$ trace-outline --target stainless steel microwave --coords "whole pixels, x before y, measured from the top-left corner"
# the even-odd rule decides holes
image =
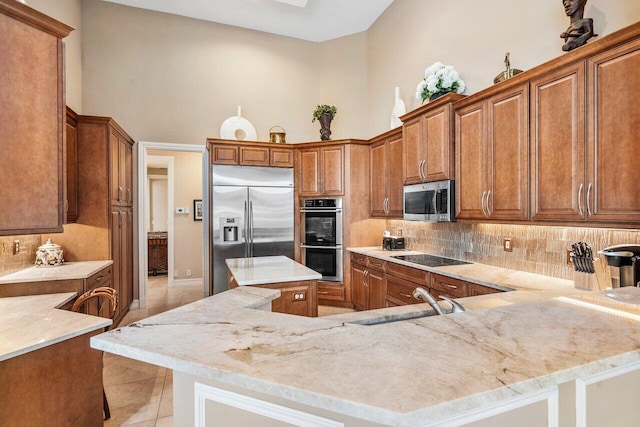
[[[445,180],[404,186],[403,204],[404,220],[436,222],[451,222],[455,221],[455,184],[454,180]]]

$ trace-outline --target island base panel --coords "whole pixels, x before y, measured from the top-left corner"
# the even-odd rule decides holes
[[[0,362],[0,384],[3,390],[0,400],[0,426],[36,426],[55,425],[82,426],[87,427],[103,425],[103,409],[102,352],[90,348],[89,341],[90,337],[102,331],[95,331]]]

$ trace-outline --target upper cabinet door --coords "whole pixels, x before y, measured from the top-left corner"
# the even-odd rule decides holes
[[[370,170],[371,178],[370,186],[371,202],[371,216],[376,217],[386,217],[387,192],[388,178],[388,146],[385,140],[371,146],[370,150],[371,172]]]
[[[121,182],[121,168],[119,167],[121,162],[121,154],[120,142],[118,136],[115,132],[111,131],[109,135],[110,165],[110,205],[120,205],[125,191]],[[124,159],[123,155],[122,159]]]
[[[486,142],[486,104],[483,100],[456,111],[455,122],[455,129],[456,135],[455,139],[456,163],[456,217],[460,219],[485,219],[487,214],[485,202],[487,194],[485,174],[486,164],[485,146]]]
[[[605,52],[588,60],[588,152],[588,182],[586,192],[587,214],[591,220],[614,222],[640,222],[640,167],[638,162],[640,146],[640,102],[638,98],[640,91],[640,40],[636,40]]]
[[[487,193],[485,197],[485,205],[489,218],[511,220],[527,220],[529,215],[529,129],[528,125],[529,117],[528,85],[526,84],[488,99],[488,111],[487,158]]]
[[[321,159],[322,165],[321,172],[321,187],[323,195],[344,195],[344,145],[336,146],[321,148]]]
[[[61,38],[66,36],[72,29],[17,2],[5,2],[0,9],[0,102],[2,121],[0,128],[0,184],[0,235],[38,234],[63,231],[65,198],[64,155],[65,112],[63,68],[64,60]]]
[[[422,147],[424,163],[423,171],[424,181],[433,181],[444,180],[452,178],[453,160],[453,130],[451,121],[451,105],[447,104],[424,115],[422,119],[423,134],[424,142]]]
[[[387,217],[403,218],[403,174],[401,165],[403,160],[403,140],[401,135],[395,139],[391,139],[387,142],[388,148],[388,179],[387,202]]]
[[[565,220],[578,221],[586,219],[585,195],[587,190],[585,164],[585,66],[583,61],[551,72],[531,82],[531,203],[533,220]]]
[[[417,117],[403,125],[404,151],[404,184],[411,184],[418,183],[423,181],[422,175],[423,161],[421,149],[422,139],[422,124],[421,117]]]
[[[299,194],[302,196],[314,196],[320,194],[320,152],[319,148],[313,148],[309,149],[300,149],[298,155],[298,169],[297,173],[299,177]]]

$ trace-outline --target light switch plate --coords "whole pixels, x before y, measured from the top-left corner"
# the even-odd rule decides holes
[[[504,238],[503,241],[503,251],[508,252],[512,252],[513,248],[513,242],[511,238]]]

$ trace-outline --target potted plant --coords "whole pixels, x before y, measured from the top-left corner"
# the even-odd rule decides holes
[[[422,100],[423,104],[426,99],[432,101],[450,92],[454,92],[460,94],[464,92],[466,88],[464,81],[460,77],[458,72],[450,65],[446,66],[440,62],[436,62],[425,70],[425,78],[418,84],[416,92],[416,98]]]
[[[322,105],[318,105],[313,112],[313,117],[312,122],[319,121],[321,125],[321,140],[329,140],[331,134],[330,125],[332,120],[337,112],[336,106]]]

